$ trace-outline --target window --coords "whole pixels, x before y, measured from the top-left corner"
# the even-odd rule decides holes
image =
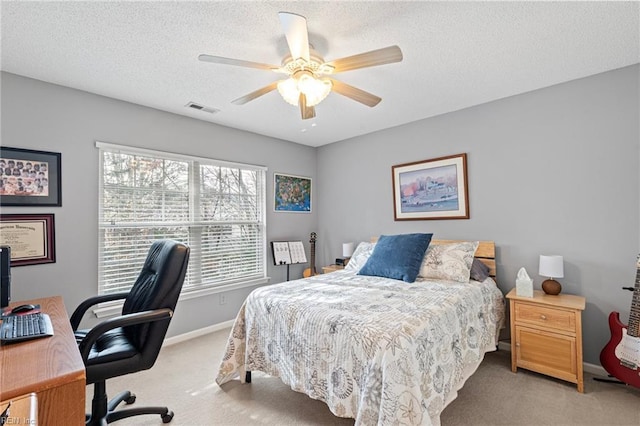
[[[154,240],[169,238],[184,242],[191,248],[188,270],[182,292],[186,294],[217,288],[227,289],[266,281],[265,240],[265,168],[261,167],[120,146],[96,142],[100,155],[99,248],[99,294],[106,294],[129,290],[139,274],[150,246]]]

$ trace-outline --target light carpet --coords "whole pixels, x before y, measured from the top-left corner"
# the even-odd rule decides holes
[[[135,405],[166,405],[176,413],[171,425],[194,425],[198,426],[223,425],[354,425],[354,420],[335,417],[325,404],[292,390],[278,379],[254,371],[252,384],[228,383],[221,388],[214,382],[230,329],[226,329],[163,348],[154,367],[149,370],[109,380],[106,387],[111,396],[126,388],[138,395]],[[478,370],[461,389],[457,398],[442,412],[441,421],[443,426],[466,425],[480,426],[485,425],[555,425],[640,426],[640,390],[632,387],[594,381],[592,375],[585,374],[585,394],[577,393],[575,385],[524,370],[512,373],[510,367],[510,352],[498,351],[486,355]],[[118,421],[117,425],[162,425],[161,417],[149,415]],[[92,386],[87,386],[87,407],[91,406]]]

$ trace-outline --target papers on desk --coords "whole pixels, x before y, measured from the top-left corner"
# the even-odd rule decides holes
[[[274,261],[274,265],[282,265],[302,263],[307,263],[307,261],[302,241],[275,241],[271,242]]]

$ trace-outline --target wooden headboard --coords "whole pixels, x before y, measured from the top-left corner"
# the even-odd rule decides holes
[[[489,267],[489,274],[495,281],[496,279],[495,244],[493,241],[480,241],[474,257]],[[439,244],[443,244],[463,242],[467,240],[448,240],[432,239],[429,245]],[[379,237],[372,237],[370,242],[376,242]]]

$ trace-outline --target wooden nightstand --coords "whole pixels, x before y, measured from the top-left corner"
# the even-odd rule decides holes
[[[581,314],[585,307],[586,302],[584,297],[573,295],[563,294],[552,296],[535,289],[533,298],[517,296],[515,287],[506,296],[510,301],[511,349],[512,371],[516,372],[518,367],[541,373],[577,384],[577,389],[581,394],[584,390],[583,371],[582,332]]]
[[[344,269],[344,266],[340,265],[328,265],[330,266],[326,266],[322,267],[322,270],[323,274],[324,274],[332,272],[339,270]]]

